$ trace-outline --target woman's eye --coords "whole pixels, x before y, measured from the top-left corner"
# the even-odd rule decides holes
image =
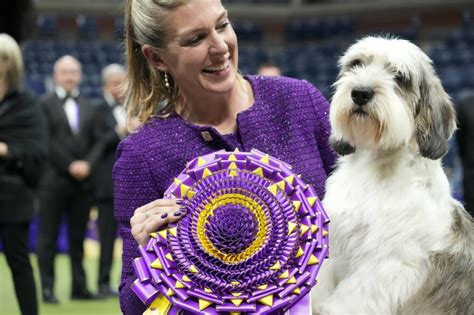
[[[199,35],[194,37],[192,37],[189,41],[188,39],[187,45],[192,46],[198,44],[204,37],[203,35]]]
[[[230,23],[231,22],[227,21],[223,23],[218,26],[218,29],[223,29],[227,28],[227,27]]]

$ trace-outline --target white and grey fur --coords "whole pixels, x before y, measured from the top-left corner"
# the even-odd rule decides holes
[[[439,159],[448,151],[448,141],[455,129],[455,112],[451,101],[434,71],[431,60],[415,45],[405,40],[377,37],[366,37],[351,46],[340,60],[340,76],[335,84],[336,90],[331,103],[330,118],[332,129],[331,142],[335,150],[341,154],[336,169],[328,180],[324,206],[330,217],[330,257],[323,266],[312,296],[314,314],[474,314],[474,221],[460,204],[451,197],[449,185]]]

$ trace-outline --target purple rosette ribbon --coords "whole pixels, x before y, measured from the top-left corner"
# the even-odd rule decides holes
[[[165,192],[165,198],[183,198],[187,213],[181,220],[153,233],[147,245],[140,247],[141,256],[135,259],[133,263],[137,278],[131,288],[148,307],[146,314],[218,314],[282,314],[299,303],[316,283],[316,277],[322,263],[328,253],[328,218],[312,186],[305,184],[289,165],[260,151],[236,152],[220,151],[193,159]]]

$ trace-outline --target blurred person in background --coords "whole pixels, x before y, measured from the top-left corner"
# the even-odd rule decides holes
[[[114,215],[112,169],[115,162],[116,148],[119,143],[128,133],[126,122],[126,114],[123,104],[125,91],[123,86],[126,76],[126,72],[123,66],[118,64],[112,64],[105,67],[102,71],[102,78],[103,98],[97,106],[97,137],[101,137],[102,154],[94,173],[95,189],[95,199],[99,215],[98,220],[100,247],[99,275],[98,280],[99,295],[103,297],[118,295],[118,292],[110,286],[110,273],[113,260],[114,241],[116,237],[117,225]],[[136,124],[133,129],[137,127]]]
[[[29,226],[34,213],[34,191],[39,181],[46,157],[47,137],[45,121],[39,105],[31,95],[25,91],[22,84],[23,76],[23,62],[20,48],[14,39],[6,34],[0,34],[0,239],[3,243],[5,256],[12,273],[17,298],[22,315],[37,315],[38,311],[35,283],[28,253],[28,246]]]
[[[280,76],[281,74],[281,70],[279,66],[275,63],[271,62],[268,62],[264,63],[259,67],[257,72],[259,75],[268,76]]]
[[[474,92],[464,96],[456,108],[457,112],[458,126],[456,137],[459,153],[461,160],[463,171],[463,173],[464,207],[474,217]]]
[[[40,196],[40,218],[38,244],[38,256],[42,288],[43,302],[48,303],[59,303],[54,293],[54,283],[55,279],[54,266],[58,233],[63,216],[67,218],[69,249],[72,271],[72,299],[94,299],[95,297],[87,288],[86,276],[83,266],[84,250],[83,246],[90,209],[93,203],[92,184],[90,178],[92,168],[100,155],[100,150],[94,130],[95,124],[95,109],[86,98],[82,97],[79,92],[79,85],[81,81],[81,65],[78,60],[71,56],[66,55],[55,61],[53,78],[55,83],[55,90],[42,99],[42,108],[45,114],[49,136],[49,163],[41,182]]]

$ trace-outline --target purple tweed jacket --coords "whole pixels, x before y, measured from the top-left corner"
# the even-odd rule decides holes
[[[284,77],[247,76],[246,78],[251,84],[255,98],[254,105],[237,115],[237,133],[222,136],[213,128],[192,125],[174,113],[168,118],[154,118],[136,133],[123,140],[118,147],[117,160],[114,168],[115,214],[120,226],[120,233],[123,240],[122,271],[122,279],[120,287],[120,302],[123,313],[127,315],[143,314],[145,307],[131,290],[130,286],[135,277],[131,261],[139,255],[138,246],[131,234],[130,219],[136,208],[162,197],[164,192],[189,161],[195,157],[222,149],[231,150],[249,151],[254,148],[280,159],[292,165],[306,183],[313,185],[318,195],[323,198],[325,181],[335,162],[335,155],[327,143],[330,130],[328,116],[329,104],[323,95],[308,82]]]

